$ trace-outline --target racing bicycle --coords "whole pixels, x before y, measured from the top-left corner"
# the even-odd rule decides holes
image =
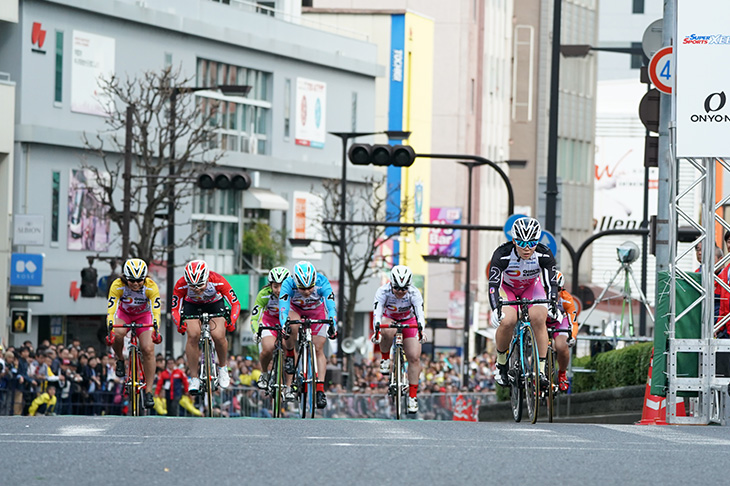
[[[556,329],[552,326],[548,326],[548,346],[546,360],[546,367],[545,372],[547,376],[549,383],[547,390],[542,391],[546,401],[547,409],[548,421],[553,423],[555,401],[555,397],[559,392],[559,387],[557,357],[557,351],[554,346],[555,337],[562,332],[567,334],[570,339],[572,332],[570,329]]]
[[[510,398],[514,421],[521,422],[522,416],[523,402],[526,402],[529,419],[532,424],[536,423],[539,409],[540,383],[539,356],[535,336],[529,319],[529,306],[536,304],[554,304],[550,299],[524,299],[518,298],[512,301],[502,301],[500,305],[518,305],[518,317],[509,349],[508,360],[508,377],[510,389]]]
[[[381,324],[375,328],[376,335],[383,329],[396,329],[391,356],[393,357],[393,369],[390,375],[390,380],[388,389],[388,393],[394,406],[396,419],[400,420],[403,415],[403,411],[406,410],[409,385],[407,374],[407,363],[403,346],[403,329],[417,328],[419,332],[419,336],[422,331],[418,323],[406,323],[407,319],[395,320],[388,324]]]
[[[132,416],[138,416],[143,415],[143,393],[152,393],[152,391],[146,389],[146,384],[139,346],[138,339],[138,334],[139,330],[150,326],[150,324],[133,323],[115,324],[111,327],[130,329],[130,342],[128,346],[128,356],[129,362],[125,384],[125,389],[128,399],[128,413]]]
[[[312,334],[311,325],[324,324],[333,325],[332,319],[322,319],[311,320],[304,317],[297,320],[287,320],[286,335],[290,335],[292,325],[299,325],[298,336],[298,346],[297,359],[295,367],[296,371],[292,383],[292,389],[296,395],[300,405],[300,410],[301,418],[314,418],[316,409],[316,392],[317,370],[317,362],[314,345],[312,339]]]
[[[198,393],[200,395],[204,395],[206,404],[206,415],[213,418],[213,393],[218,389],[218,368],[216,364],[216,356],[214,343],[211,335],[210,320],[219,317],[223,317],[230,323],[230,310],[226,309],[225,311],[217,313],[203,313],[196,315],[187,315],[181,316],[181,320],[199,320],[201,323],[201,332],[199,340],[200,356],[199,376],[201,384]]]
[[[270,326],[260,323],[258,331],[259,343],[261,336],[261,330],[269,330],[276,333],[276,339],[272,357],[271,366],[266,393],[272,397],[272,413],[274,418],[280,418],[282,415],[282,405],[285,383],[284,365],[285,355],[283,345],[283,334],[281,326],[277,325]]]

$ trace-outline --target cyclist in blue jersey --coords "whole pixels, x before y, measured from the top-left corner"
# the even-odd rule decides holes
[[[300,261],[294,266],[292,275],[285,279],[282,285],[279,297],[279,318],[282,326],[286,326],[287,319],[296,320],[306,317],[313,320],[326,319],[332,319],[332,324],[326,328],[324,324],[318,324],[312,325],[312,340],[314,345],[319,373],[317,378],[316,405],[320,409],[325,408],[327,403],[324,388],[324,370],[326,370],[326,359],[323,348],[327,337],[334,340],[337,335],[335,297],[328,279],[316,270],[312,263],[305,261]],[[294,374],[294,359],[293,350],[295,346],[298,326],[294,325],[290,337],[286,340],[287,356],[285,360],[285,366],[287,373]]]

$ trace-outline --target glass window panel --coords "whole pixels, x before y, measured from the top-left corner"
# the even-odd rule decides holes
[[[52,242],[58,242],[59,232],[59,218],[60,196],[60,172],[54,171],[52,173],[52,216],[51,239]]]
[[[60,31],[56,31],[56,38],[55,61],[55,72],[54,95],[54,101],[59,103],[62,102],[62,94],[63,62],[63,46],[64,34]]]

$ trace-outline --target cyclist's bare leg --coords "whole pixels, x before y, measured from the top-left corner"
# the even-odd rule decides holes
[[[225,318],[221,317],[218,317],[210,320],[211,336],[214,342],[218,359],[217,366],[227,366],[227,362],[228,342],[226,338]]]
[[[187,364],[189,371],[189,376],[196,378],[199,376],[199,361],[200,357],[199,342],[201,330],[201,325],[200,320],[189,320],[185,322],[187,326],[186,334],[187,338],[186,345],[186,354]]]
[[[276,337],[269,335],[262,337],[261,344],[261,351],[259,357],[262,371],[267,373],[272,358],[276,340]]]
[[[120,328],[115,327],[113,330],[114,335],[114,339],[112,347],[115,353],[117,360],[124,360],[123,347],[124,349],[124,339],[126,335],[129,330],[125,328],[119,327]],[[114,325],[123,325],[127,323],[119,318],[115,318]]]
[[[317,372],[317,381],[324,381],[326,368],[326,358],[324,352],[324,348],[325,342],[327,338],[324,336],[312,336],[312,341],[314,345],[316,358]]]
[[[405,338],[403,341],[404,350],[408,364],[408,369],[407,371],[409,384],[414,385],[418,385],[421,366],[420,360],[421,350],[421,344],[418,339],[419,338]]]
[[[152,330],[142,332],[138,337],[139,345],[142,355],[142,363],[147,387],[145,391],[153,394],[153,385],[156,369],[154,346],[155,346],[152,340]]]
[[[557,352],[559,369],[563,371],[567,371],[569,365],[570,357],[570,350],[567,344],[567,337],[564,333],[560,333],[555,336],[554,341],[554,345]]]
[[[503,306],[502,311],[504,317],[496,331],[495,340],[497,350],[507,352],[509,347],[517,320],[517,312],[513,307]]]
[[[380,348],[381,354],[383,353],[390,354],[395,335],[397,331],[396,329],[381,329],[381,335]]]
[[[296,362],[298,332],[299,330],[299,324],[290,325],[291,331],[289,338],[284,341],[284,346],[287,355],[289,352],[293,351],[293,355]],[[296,312],[294,310],[290,310],[289,315],[289,320],[300,320],[301,316]]]
[[[530,321],[536,338],[538,349],[538,354],[541,359],[546,357],[548,341],[548,336],[546,323],[547,317],[547,308],[540,305],[532,305],[529,310]]]

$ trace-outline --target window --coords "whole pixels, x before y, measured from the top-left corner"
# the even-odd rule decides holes
[[[270,128],[271,107],[270,94],[271,73],[256,70],[203,59],[198,59],[197,74],[198,85],[213,87],[220,85],[248,85],[253,87],[246,98],[225,96],[208,99],[204,94],[200,94],[201,107],[210,127],[216,129],[217,135],[210,148],[222,148],[229,151],[264,154],[268,152],[268,143]]]
[[[198,242],[198,249],[205,250],[233,251],[237,250],[240,205],[241,197],[240,192],[231,190],[202,190],[197,193],[194,203],[193,215],[194,227],[202,237]]]
[[[60,172],[56,171],[52,171],[52,201],[51,222],[51,243],[58,243],[59,229],[59,218],[60,196]]]
[[[287,78],[285,81],[284,104],[284,139],[290,139],[291,119],[291,79]]]
[[[645,9],[645,0],[633,0],[632,13],[635,14],[643,14]]]
[[[56,103],[62,103],[63,73],[63,44],[64,36],[62,31],[56,31],[55,65],[54,99]]]
[[[640,69],[643,65],[643,56],[640,54],[631,54],[631,69]],[[642,46],[642,43],[636,42],[632,42],[631,47],[635,49],[641,50]]]
[[[172,53],[165,52],[167,53],[164,54],[164,64],[165,68],[172,68]]]

